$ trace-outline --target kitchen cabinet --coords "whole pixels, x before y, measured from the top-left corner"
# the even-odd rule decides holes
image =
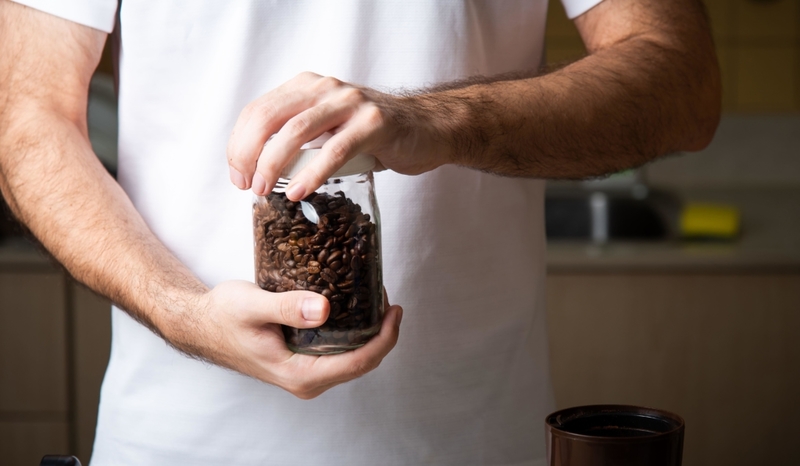
[[[67,315],[64,299],[66,285],[63,275],[54,269],[39,271],[8,272],[0,270],[0,459],[9,466],[37,464],[42,452],[64,450],[68,445],[69,396],[68,383]]]
[[[87,462],[91,452],[100,386],[108,357],[110,342],[110,303],[77,284],[62,270],[31,248],[11,248],[0,251],[0,462],[5,466],[28,466],[37,464],[42,456],[49,453],[74,453]]]
[[[674,411],[686,419],[684,462],[685,466],[728,466],[762,464],[800,464],[800,452],[792,446],[800,435],[800,397],[800,273],[666,273],[613,271],[609,273],[552,272],[548,279],[548,317],[554,390],[559,408],[586,404],[615,403],[648,406]]]

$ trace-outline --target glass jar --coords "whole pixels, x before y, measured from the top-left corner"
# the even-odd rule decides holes
[[[256,281],[262,289],[272,292],[307,290],[322,294],[330,302],[330,314],[325,323],[318,328],[304,329],[282,326],[288,347],[295,352],[309,354],[327,354],[338,353],[362,346],[379,331],[384,316],[379,212],[374,192],[373,168],[376,162],[372,156],[361,154],[352,159],[313,193],[298,202],[290,201],[285,194],[285,189],[292,175],[298,173],[320,150],[304,148],[284,170],[274,189],[266,196],[256,196],[253,207]]]

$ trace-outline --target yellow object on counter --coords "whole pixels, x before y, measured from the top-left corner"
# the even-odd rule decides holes
[[[738,235],[740,228],[740,213],[738,209],[730,205],[697,203],[687,203],[681,212],[680,221],[680,230],[683,237],[699,237],[729,239]]]

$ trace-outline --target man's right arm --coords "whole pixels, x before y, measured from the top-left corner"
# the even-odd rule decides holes
[[[376,366],[397,341],[400,309],[392,306],[380,334],[367,346],[347,354],[321,358],[292,354],[286,347],[278,324],[316,328],[328,317],[327,300],[311,292],[269,293],[248,282],[226,282],[210,290],[196,277],[155,237],[120,186],[110,177],[92,151],[85,121],[89,82],[100,57],[106,34],[5,0],[0,0],[0,190],[14,213],[74,277],[110,299],[182,351],[279,386],[303,398],[313,397],[330,387],[359,376]]]

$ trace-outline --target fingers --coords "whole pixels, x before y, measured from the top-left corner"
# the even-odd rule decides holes
[[[329,129],[337,127],[346,121],[352,114],[354,110],[352,102],[347,101],[336,100],[324,102],[302,112],[288,120],[274,137],[264,147],[258,159],[256,171],[253,177],[252,188],[254,195],[265,195],[276,183],[282,169],[297,153],[304,144],[320,136]],[[306,195],[301,195],[293,200],[298,200]]]
[[[294,177],[287,190],[287,196],[293,200],[299,200],[318,188],[349,159],[367,147],[370,140],[384,127],[384,117],[376,103],[367,96],[367,91],[344,83],[333,78],[304,73],[249,104],[242,112],[233,130],[227,149],[232,183],[241,189],[252,188],[256,195],[264,195],[272,189],[282,170],[302,145],[329,130],[337,134],[324,144],[322,150],[311,164]],[[272,139],[265,143],[273,135]]]
[[[403,311],[400,306],[392,306],[388,309],[380,331],[364,346],[355,350],[340,354],[315,357],[300,355],[295,355],[291,372],[305,374],[304,382],[293,387],[292,393],[301,398],[306,399],[315,397],[332,387],[359,377],[377,368],[382,360],[395,346],[398,340]]]
[[[265,143],[271,135],[275,133],[292,117],[313,105],[318,97],[306,92],[297,92],[297,88],[302,88],[320,79],[320,76],[310,73],[303,73],[247,105],[241,113],[235,125],[228,143],[227,152],[231,181],[240,189],[248,189],[251,185],[258,158]]]
[[[286,193],[290,200],[296,201],[303,198],[320,187],[329,178],[350,159],[370,146],[372,136],[378,131],[378,126],[374,122],[377,118],[372,115],[373,110],[362,108],[349,120],[344,128],[324,143],[321,150],[302,171],[293,177],[287,188]]]

